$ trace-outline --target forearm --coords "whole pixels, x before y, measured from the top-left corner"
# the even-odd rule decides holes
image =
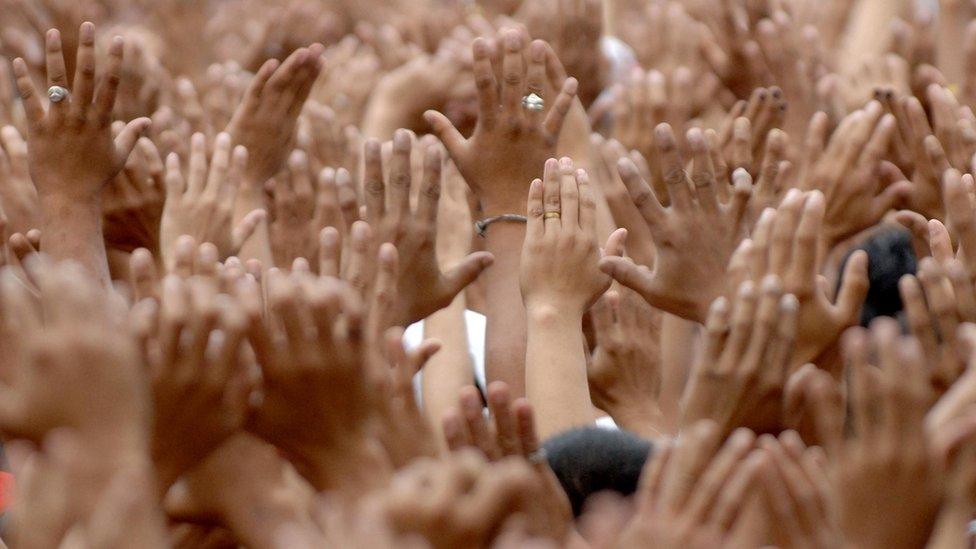
[[[508,384],[514,399],[525,395],[526,319],[518,278],[521,250],[525,234],[525,226],[519,223],[499,222],[490,226],[487,233],[486,249],[494,255],[495,261],[485,272],[487,325],[486,330],[486,374],[488,382],[499,380]]]
[[[905,0],[864,0],[855,7],[848,26],[840,56],[843,73],[849,74],[860,69],[864,62],[875,59],[883,54],[886,43],[885,39],[889,31],[889,23],[904,12],[907,4]]]
[[[422,381],[423,407],[425,416],[438,434],[441,430],[441,421],[446,411],[456,405],[458,394],[461,388],[472,383],[474,375],[464,315],[466,299],[463,292],[458,295],[450,306],[433,314],[424,321],[424,339],[438,339],[442,345],[440,351],[433,356],[423,368]],[[437,440],[443,447],[444,439],[438,435]]]
[[[660,338],[661,349],[662,379],[659,403],[666,427],[671,433],[676,430],[680,416],[680,403],[694,359],[697,324],[669,314],[663,314]]]
[[[969,0],[943,0],[940,4],[940,10],[937,18],[938,24],[936,51],[937,64],[949,83],[959,85],[963,84],[966,80],[965,69],[965,48],[961,46],[965,41],[965,33],[967,24],[971,21],[974,14],[973,6]]]
[[[102,230],[102,215],[100,198],[96,197],[86,200],[72,199],[56,195],[40,197],[41,212],[42,251],[55,261],[75,261],[89,274],[99,281],[103,287],[110,288],[111,284],[106,251]]]
[[[537,429],[542,440],[571,428],[591,424],[593,419],[593,407],[590,399],[586,368],[585,344],[582,333],[580,316],[548,306],[542,306],[528,312],[525,386],[526,395],[536,410]]]

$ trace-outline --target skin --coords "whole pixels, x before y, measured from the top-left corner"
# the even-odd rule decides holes
[[[151,123],[146,117],[133,120],[113,141],[110,126],[112,108],[117,96],[124,43],[121,38],[113,39],[106,71],[110,76],[95,89],[94,26],[86,22],[79,31],[80,41],[73,94],[70,98],[45,108],[41,102],[40,93],[30,76],[25,61],[15,60],[14,71],[28,121],[28,162],[32,179],[37,189],[41,213],[41,231],[49,235],[49,244],[44,251],[57,260],[69,259],[77,261],[108,287],[109,279],[104,242],[102,237],[100,191],[122,168],[138,137]],[[68,86],[60,34],[56,29],[46,34],[47,86]]]
[[[479,109],[478,122],[470,139],[464,139],[443,115],[429,110],[425,117],[480,203],[484,217],[522,211],[527,197],[528,184],[540,175],[545,160],[553,155],[564,119],[569,110],[576,91],[575,79],[553,83],[546,72],[554,65],[549,61],[550,49],[543,41],[535,41],[527,48],[522,35],[513,30],[503,33],[504,53],[500,62],[491,59],[487,42],[478,38],[473,45],[475,82],[478,87]],[[504,380],[518,396],[524,394],[525,318],[516,276],[525,228],[518,224],[496,223],[487,234],[485,248],[495,259],[493,267],[486,272],[486,314],[488,318],[486,364],[489,380]],[[522,109],[520,101],[527,89],[547,90],[556,97],[548,113],[536,113]],[[500,83],[495,75],[500,72],[503,77]],[[522,60],[529,53],[529,63]]]
[[[584,425],[590,421],[592,413],[586,380],[585,345],[580,328],[583,314],[596,299],[609,288],[610,279],[595,266],[599,251],[595,237],[595,205],[586,172],[575,170],[570,158],[546,161],[544,178],[533,182],[529,191],[526,234],[520,273],[520,283],[527,316],[526,395],[541,410],[539,430],[544,438],[573,427]],[[612,236],[607,246],[611,253],[619,249],[626,232],[620,231]]]
[[[82,18],[90,3],[5,1],[0,29],[4,53],[0,68],[0,429],[17,489],[5,540],[12,546],[483,547],[960,547],[973,512],[974,348],[976,245],[974,194],[976,26],[965,17],[889,19],[905,3],[874,0],[745,0],[658,2],[574,0],[466,5],[407,0],[394,11],[367,1],[323,7],[313,0],[158,2],[97,6],[93,15],[124,37],[100,36]],[[540,447],[546,438],[605,413],[655,444],[636,494],[575,520]],[[854,248],[893,222],[910,230],[917,267],[899,283],[907,336],[890,320],[858,329],[872,260]],[[465,308],[487,312],[487,387],[473,388]],[[639,69],[604,60],[603,33],[633,47]],[[483,239],[472,232],[474,220],[527,212],[528,223],[495,222]],[[404,327],[423,319],[427,339],[414,349],[403,348]],[[46,101],[50,83],[70,89],[66,102]],[[521,106],[530,91],[544,98],[541,113]],[[946,1],[942,17],[972,9]],[[423,371],[422,401],[412,382]]]

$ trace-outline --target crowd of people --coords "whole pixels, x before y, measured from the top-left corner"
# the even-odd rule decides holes
[[[17,549],[210,547],[475,548],[969,548],[976,512],[976,1],[963,0],[0,0],[0,436],[2,451],[0,544]]]

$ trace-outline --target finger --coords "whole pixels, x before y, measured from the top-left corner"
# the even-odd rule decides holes
[[[527,72],[527,84],[526,89],[528,93],[534,93],[540,97],[544,97],[546,74],[546,54],[547,50],[545,42],[541,40],[536,40],[531,43],[529,51],[529,60]],[[524,109],[526,117],[530,127],[537,127],[542,123],[543,111],[531,109]]]
[[[151,119],[143,117],[135,119],[128,123],[115,139],[116,158],[119,165],[124,165],[125,161],[131,153],[139,139],[143,134],[151,125]]]
[[[505,383],[496,381],[491,383],[488,388],[488,405],[494,420],[497,445],[501,451],[502,456],[521,455],[521,445],[518,436],[515,417],[512,412],[510,391]]]
[[[417,218],[425,222],[430,231],[435,231],[437,226],[438,205],[441,193],[442,159],[440,150],[437,146],[427,147],[424,156],[424,168],[417,205]]]
[[[230,166],[231,138],[229,134],[225,133],[220,133],[216,138],[214,142],[214,148],[210,163],[208,175],[202,189],[199,189],[202,196],[208,197],[215,201],[222,188],[226,183],[228,170]]]
[[[385,214],[390,216],[394,224],[401,220],[406,221],[410,215],[410,192],[412,177],[410,156],[411,158],[412,140],[411,133],[407,130],[400,129],[394,133],[393,142],[393,150],[389,168],[388,186],[386,190],[388,194],[387,198],[388,210]]]
[[[537,433],[534,418],[534,413],[532,405],[524,398],[517,398],[512,405],[516,421],[516,426],[518,438],[522,449],[522,455],[526,456],[530,456],[534,454],[539,450],[540,444]],[[541,464],[547,467],[547,464]]]
[[[544,199],[544,186],[542,180],[534,179],[530,186],[528,194],[526,238],[533,239],[541,239],[545,232],[545,223],[544,216],[545,212]]]
[[[636,165],[628,158],[621,158],[618,162],[617,168],[630,196],[631,201],[641,214],[649,228],[653,228],[663,221],[666,211],[644,179],[640,176]]]
[[[786,287],[792,291],[796,288],[812,289],[818,271],[817,254],[818,244],[821,234],[821,229],[825,208],[825,203],[823,195],[820,191],[813,191],[804,205],[795,236],[793,259],[789,266],[789,274],[786,280]]]
[[[710,514],[712,508],[718,499],[726,483],[731,477],[735,469],[748,454],[755,441],[755,436],[749,429],[739,429],[732,434],[719,452],[712,460],[700,478],[695,489],[688,502],[687,509],[687,516],[696,524],[702,524]]]
[[[172,203],[180,199],[185,191],[185,181],[183,177],[178,155],[175,152],[168,155],[166,161],[166,174],[165,178],[167,195],[166,200]]]
[[[385,185],[383,177],[383,170],[381,144],[376,139],[369,139],[364,146],[364,190],[366,206],[366,221],[375,227],[382,220],[385,213]]]
[[[261,224],[266,221],[267,217],[266,211],[262,209],[256,209],[245,215],[232,231],[232,244],[231,255],[237,254],[254,233]]]
[[[932,219],[927,222],[928,243],[932,256],[937,262],[944,263],[951,259],[955,256],[949,232],[945,225],[937,219]]]
[[[578,90],[578,81],[574,78],[567,78],[561,89],[543,123],[543,128],[546,134],[550,139],[554,140],[559,136],[567,115],[568,114]]]
[[[585,170],[580,169],[576,171],[576,179],[579,189],[579,225],[586,235],[596,235],[596,205],[593,193],[590,184],[588,175]]]
[[[498,105],[498,85],[496,81],[489,54],[488,45],[484,38],[478,37],[472,45],[473,57],[473,67],[475,82],[478,93],[479,110],[478,115],[478,123],[487,129],[494,127],[497,121]],[[446,120],[438,122],[443,125]],[[446,141],[444,146],[448,146]]]
[[[772,231],[769,258],[769,272],[784,278],[787,269],[790,264],[794,250],[793,243],[797,227],[807,196],[798,190],[791,190],[787,194],[777,211],[775,222]]]
[[[939,354],[938,342],[933,327],[932,319],[927,306],[921,284],[915,276],[905,275],[899,281],[899,292],[904,306],[905,316],[910,332],[923,346],[927,353],[934,357]]]
[[[46,33],[45,40],[45,58],[48,83],[48,87],[55,86],[59,86],[67,88],[68,84],[67,76],[60,32],[56,29],[51,29]],[[52,104],[52,108],[58,107],[58,104]]]
[[[45,110],[42,104],[38,91],[31,78],[29,70],[24,60],[20,58],[16,58],[13,63],[13,68],[17,86],[24,108],[27,119],[32,128],[37,128],[44,118],[45,114]]]
[[[464,157],[466,140],[445,115],[437,111],[429,110],[424,113],[424,119],[455,161],[461,161]]]
[[[669,124],[660,124],[655,129],[655,144],[661,157],[661,166],[672,206],[680,210],[686,210],[691,208],[692,202],[691,192],[688,180],[673,131]]]
[[[958,236],[960,248],[963,252],[964,260],[970,273],[976,272],[976,210],[962,180],[961,174],[955,170],[946,170],[943,179],[946,211],[948,220]]]
[[[544,223],[546,226],[546,231],[557,228],[561,225],[561,213],[560,191],[561,187],[560,168],[559,161],[553,158],[549,158],[544,165],[543,187]]]
[[[481,449],[489,460],[494,460],[501,457],[498,449],[491,439],[484,416],[481,395],[477,388],[472,386],[467,386],[461,389],[459,396],[459,402],[463,418],[468,431],[471,435],[472,441],[477,448]]]
[[[339,206],[342,213],[343,222],[342,229],[342,234],[348,234],[355,222],[360,220],[360,211],[359,202],[356,191],[353,187],[352,179],[350,173],[344,168],[339,168],[336,173],[336,183]]]
[[[492,265],[494,261],[494,256],[488,252],[477,252],[467,256],[459,265],[444,274],[444,284],[443,295],[451,298],[444,300],[449,303],[460,292],[475,281],[483,271]]]
[[[341,244],[339,231],[334,227],[324,227],[320,233],[319,240],[319,275],[338,278],[340,274],[340,262]]]
[[[77,55],[77,61],[71,101],[71,117],[78,123],[83,122],[93,99],[95,87],[95,30],[93,24],[85,21],[81,26],[79,33],[79,43]]]
[[[868,273],[868,254],[861,249],[849,256],[843,272],[842,282],[838,294],[835,311],[838,319],[842,320],[848,325],[856,324],[860,316],[860,312],[869,288]]]
[[[123,61],[124,39],[120,36],[115,36],[110,46],[103,79],[95,94],[95,114],[98,120],[104,125],[110,122],[116,99],[120,82]]]
[[[599,268],[618,282],[642,295],[646,301],[651,302],[652,296],[657,296],[657,288],[650,269],[644,266],[638,266],[627,258],[607,256],[600,259]]]
[[[579,186],[572,160],[567,157],[562,157],[559,162],[560,200],[561,226],[573,230],[579,228],[579,215],[580,201]]]
[[[703,132],[698,128],[693,128],[687,132],[686,138],[693,156],[693,167],[691,178],[694,185],[696,197],[705,211],[717,212],[719,208],[717,193],[717,183],[710,153]]]
[[[525,83],[525,71],[522,53],[523,46],[521,34],[512,28],[503,33],[504,55],[502,69],[503,80],[501,93],[502,115],[505,123],[513,128],[520,127],[522,120],[522,111],[521,104]]]

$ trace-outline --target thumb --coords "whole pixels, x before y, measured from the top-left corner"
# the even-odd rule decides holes
[[[119,165],[123,165],[134,148],[139,138],[145,130],[151,126],[151,120],[145,117],[141,117],[129,122],[118,135],[115,139],[117,161]]]
[[[444,291],[445,297],[452,299],[459,293],[478,278],[482,272],[494,263],[494,256],[488,252],[477,252],[469,255],[458,265],[443,275],[446,283]]]
[[[609,275],[616,281],[641,294],[647,301],[647,295],[653,294],[653,277],[650,270],[643,266],[638,266],[632,261],[626,258],[610,256],[608,255],[600,260],[599,267],[603,272]]]
[[[247,214],[232,231],[232,240],[233,254],[238,253],[247,240],[254,234],[257,228],[267,217],[266,211],[262,209],[256,209]]]

